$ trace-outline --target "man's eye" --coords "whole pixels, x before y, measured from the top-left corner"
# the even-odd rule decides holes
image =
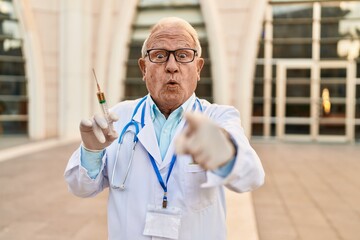
[[[162,59],[167,57],[167,56],[166,52],[162,51],[156,51],[152,54],[154,58],[158,59]]]
[[[156,58],[161,59],[165,57],[165,55],[160,53],[161,54],[156,54]]]
[[[180,58],[187,58],[187,54],[185,53],[179,53],[178,56]]]

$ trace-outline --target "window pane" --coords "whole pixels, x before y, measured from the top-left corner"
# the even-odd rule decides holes
[[[257,123],[253,123],[252,126],[252,135],[255,136],[263,136],[264,132],[263,134],[263,124]]]
[[[26,134],[28,130],[28,123],[27,119],[28,109],[27,86],[27,81],[25,75],[25,61],[23,57],[22,46],[23,42],[21,38],[18,19],[17,21],[14,8],[12,1],[0,1],[0,13],[1,17],[0,26],[0,105],[0,135]]]
[[[263,78],[264,76],[264,66],[259,64],[257,65],[256,66],[255,73],[255,77],[258,78]]]
[[[278,105],[275,104],[275,100],[273,100],[271,106],[271,116],[274,117],[276,116],[276,106]]]
[[[337,46],[337,42],[322,42],[320,46],[320,58],[323,59],[337,59],[342,58],[338,55]]]
[[[27,132],[28,130],[28,126],[27,121],[0,121],[0,135],[6,135],[21,134],[21,135]]]
[[[312,5],[313,4],[290,4],[288,5],[274,5],[273,7],[273,11],[274,19],[312,19],[313,12]]]
[[[273,57],[276,58],[311,58],[312,56],[312,47],[311,43],[306,43],[298,44],[300,43],[295,44],[290,42],[286,44],[282,43],[278,43],[274,42],[273,48]]]
[[[22,56],[22,41],[18,39],[13,39],[8,38],[4,39],[0,39],[0,55],[13,56]]]
[[[335,97],[340,98],[345,98],[346,96],[346,85],[344,84],[321,84],[320,86],[321,91],[320,94],[321,97],[325,88],[328,89],[330,100]]]
[[[320,115],[321,119],[332,118],[345,118],[346,114],[346,105],[342,103],[332,103],[331,105],[330,112],[325,112],[324,107],[321,107],[322,114],[321,117]]]
[[[356,118],[360,118],[360,85],[356,85],[356,101],[355,116]]]
[[[253,116],[264,116],[263,109],[263,103],[254,103],[253,106]]]
[[[310,97],[310,85],[298,84],[287,84],[286,95],[288,97]]]
[[[311,74],[311,70],[309,69],[287,69],[287,77],[290,78],[310,78]]]
[[[321,22],[321,39],[326,40],[326,39],[330,39],[342,37],[339,31],[339,24],[341,20],[340,16],[336,16],[338,17],[335,17],[327,19],[322,19]]]
[[[130,59],[127,65],[127,74],[126,72],[127,78],[140,78],[141,81],[142,77],[142,74],[136,61],[130,61]]]
[[[147,90],[145,84],[140,80],[142,79],[139,79],[135,80],[129,80],[126,82],[125,91],[125,96],[132,96],[128,98],[130,99],[133,99],[141,97],[147,94]]]
[[[287,102],[286,107],[286,112],[285,116],[288,117],[310,117],[310,105],[308,104],[288,104]]]
[[[303,21],[297,21],[293,19],[290,22],[286,21],[279,22],[281,21],[275,21],[274,24],[274,33],[273,37],[274,39],[281,38],[297,38],[301,39],[306,38],[311,38],[312,36],[312,20],[310,19]],[[288,33],[291,32],[291,34]]]
[[[0,61],[0,74],[3,75],[12,75],[21,76],[25,75],[24,63],[22,62],[8,62]]]
[[[356,126],[355,129],[355,139],[356,141],[360,141],[360,126]]]
[[[26,96],[27,92],[26,91],[26,83],[24,82],[1,82],[0,80],[0,95],[13,95],[22,96]]]
[[[271,124],[270,128],[271,126],[271,136],[276,136],[276,124]]]
[[[258,56],[256,57],[260,58],[264,58],[264,43],[262,40],[259,45],[258,54]]]
[[[195,92],[197,96],[203,96],[209,98],[211,98],[211,95],[208,94],[212,92],[212,85],[210,81],[210,83],[208,82],[204,82],[200,81],[198,84],[198,85]]]
[[[346,78],[346,69],[342,68],[337,69],[331,68],[332,69],[327,69],[323,68],[325,69],[321,69],[321,78],[325,78],[327,77],[332,78],[336,77],[341,78]]]
[[[254,86],[254,91],[253,96],[256,97],[263,97],[263,83],[256,83]]]
[[[306,135],[310,134],[310,126],[308,125],[294,125],[286,124],[285,127],[285,134],[295,134]]]
[[[27,101],[25,100],[21,100],[15,101],[17,100],[9,101],[5,101],[0,98],[0,115],[24,115],[28,113],[27,108]]]
[[[136,60],[138,60],[141,56],[141,54],[142,42],[138,42],[134,41],[133,44],[130,45],[129,50],[129,59]]]
[[[343,124],[339,125],[333,124],[320,124],[319,129],[319,134],[322,135],[345,135],[345,125]]]

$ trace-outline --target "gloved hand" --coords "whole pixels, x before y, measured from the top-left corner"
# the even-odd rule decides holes
[[[109,132],[108,124],[104,117],[100,115],[96,115],[92,118],[88,119],[83,119],[80,124],[80,131],[83,144],[86,149],[91,150],[97,151],[98,150],[102,150],[109,146],[114,140],[118,138],[118,133],[115,131]],[[114,113],[110,113],[109,116],[111,123],[118,121],[118,116]]]
[[[234,158],[235,151],[235,147],[231,141],[226,131],[213,123],[209,118],[202,114],[198,113],[186,113],[187,127],[184,132],[181,133],[176,140],[175,145],[175,150],[177,154],[188,154],[192,155],[194,161],[206,170],[214,170],[226,164],[226,163]]]

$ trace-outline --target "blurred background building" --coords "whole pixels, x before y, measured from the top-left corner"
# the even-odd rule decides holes
[[[16,145],[24,141],[78,137],[78,126],[80,119],[100,111],[96,98],[96,91],[91,68],[96,70],[97,76],[111,106],[120,100],[137,98],[147,93],[137,65],[142,43],[154,23],[165,16],[177,16],[188,20],[198,31],[203,48],[205,65],[197,91],[198,96],[218,103],[235,105],[240,111],[244,128],[249,138],[271,140],[290,140],[314,142],[354,142],[360,140],[360,10],[360,1],[320,1],[210,0],[0,0],[0,146]]]

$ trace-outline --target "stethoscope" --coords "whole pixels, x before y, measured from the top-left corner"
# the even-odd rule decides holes
[[[146,104],[145,100],[146,100],[148,96],[145,96],[139,101],[134,110],[130,121],[126,124],[122,130],[118,139],[118,147],[116,153],[114,166],[112,171],[112,175],[110,184],[113,189],[118,189],[123,191],[125,190],[125,186],[133,161],[135,150],[136,145],[138,141],[138,137],[137,136],[140,130],[140,125],[142,129],[145,125],[145,116]],[[133,143],[129,162],[124,176],[122,180],[120,185],[116,185],[114,182],[118,158],[125,136],[128,132],[133,134]],[[142,104],[143,106],[141,112],[141,120],[140,124],[136,121],[133,119]],[[195,109],[197,104],[201,112],[203,112],[203,107],[198,98],[197,97],[193,106],[193,112]],[[134,131],[129,130],[133,126]]]

